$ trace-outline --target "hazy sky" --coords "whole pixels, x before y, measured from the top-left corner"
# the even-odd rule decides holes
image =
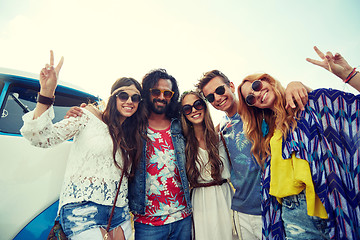
[[[218,69],[225,73],[237,86],[243,77],[254,72],[267,72],[282,82],[285,87],[289,81],[301,81],[312,88],[329,87],[347,91],[356,92],[330,73],[305,61],[305,57],[318,58],[313,49],[314,44],[324,51],[340,52],[354,68],[360,65],[360,33],[359,29],[360,17],[360,0],[304,0],[300,1],[282,0],[277,1],[207,0],[184,0],[180,1],[162,0],[136,0],[128,1],[104,0],[100,1],[84,0],[0,0],[0,67],[11,68],[36,73],[49,61],[49,50],[54,49],[56,63],[62,55],[66,58],[60,74],[61,80],[80,86],[84,89],[107,99],[112,82],[122,76],[130,76],[140,80],[150,70],[156,68],[164,68],[178,80],[181,92],[191,89],[204,72],[214,69]],[[214,122],[223,114],[213,111]]]

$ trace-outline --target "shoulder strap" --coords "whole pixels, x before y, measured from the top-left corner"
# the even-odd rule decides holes
[[[111,222],[113,215],[114,211],[118,196],[120,189],[120,188],[124,174],[124,171],[122,171],[121,177],[119,183],[116,195],[114,200],[114,204],[113,204],[111,213],[109,219],[108,224],[106,230],[106,232],[108,232],[110,228]]]

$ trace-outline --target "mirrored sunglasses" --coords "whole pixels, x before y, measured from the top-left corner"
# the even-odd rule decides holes
[[[216,94],[219,95],[223,95],[225,92],[225,85],[224,85],[217,87],[215,91]],[[208,94],[207,96],[204,97],[208,100],[206,101],[209,101],[211,104],[215,99],[214,93],[210,93],[212,94]]]
[[[192,111],[192,108],[195,108],[196,110],[200,110],[204,109],[205,105],[205,103],[201,100],[200,99],[196,100],[193,104],[194,105],[191,105],[187,104],[182,106],[182,111],[185,115],[189,115]]]
[[[135,94],[131,96],[126,92],[121,92],[117,94],[116,93],[116,97],[120,100],[124,102],[126,102],[129,98],[130,97],[132,102],[135,103],[139,103],[141,100],[141,96],[139,94]]]
[[[173,91],[169,90],[164,90],[153,88],[152,89],[151,87],[150,92],[153,97],[159,97],[163,92],[164,98],[169,99],[171,99],[174,93]]]
[[[254,94],[252,93],[250,93],[245,99],[246,104],[249,106],[253,106],[256,102],[256,98]],[[262,89],[263,85],[261,81],[262,80],[256,80],[252,83],[251,87],[253,91],[260,91]]]

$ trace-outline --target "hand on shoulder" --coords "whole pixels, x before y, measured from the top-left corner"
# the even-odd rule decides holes
[[[93,105],[89,104],[91,105],[88,105],[84,108],[86,109],[97,117],[101,120],[102,118],[102,112],[97,108]]]

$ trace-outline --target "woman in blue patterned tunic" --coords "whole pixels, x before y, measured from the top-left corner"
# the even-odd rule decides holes
[[[278,81],[268,74],[249,74],[238,87],[239,101],[238,111],[244,122],[244,128],[248,137],[253,143],[252,152],[263,169],[262,184],[263,238],[268,239],[304,239],[360,239],[360,114],[360,95],[355,95],[332,89],[318,89],[309,93],[309,100],[303,112],[299,107],[287,109],[285,104],[284,89]],[[359,90],[359,75],[355,68],[352,68],[340,54],[333,55],[329,52],[325,55],[315,47],[315,50],[323,61],[307,59],[311,63],[321,66],[330,71]]]

